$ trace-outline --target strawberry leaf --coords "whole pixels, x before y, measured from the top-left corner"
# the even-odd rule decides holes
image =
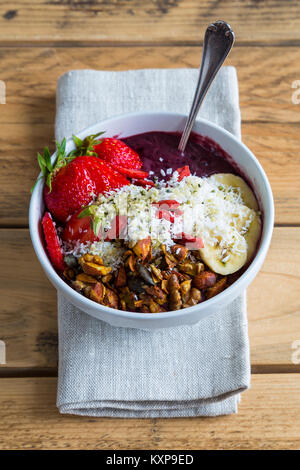
[[[73,140],[77,148],[78,148],[82,147],[83,143],[83,141],[78,137],[74,135],[72,135]]]
[[[105,132],[99,132],[99,133],[92,135],[88,136],[83,140],[74,135],[72,136],[75,144],[76,148],[75,152],[76,156],[97,156],[97,154],[94,149],[94,146],[99,144],[101,141],[99,140],[99,136],[103,134]]]
[[[78,156],[87,155],[92,155],[97,156],[97,154],[94,150],[94,146],[100,144],[99,136],[103,134],[103,131],[96,134],[88,136],[83,140],[73,135],[73,138],[76,148],[67,155],[66,152],[66,138],[63,139],[61,143],[56,141],[56,158],[53,165],[51,161],[51,155],[48,147],[45,148],[42,154],[38,153],[37,155],[38,163],[44,179],[51,192],[52,186],[52,178],[60,169],[68,164]],[[37,182],[36,182],[31,189],[32,192]]]
[[[50,151],[49,150],[47,146],[44,151],[44,163],[48,171],[51,172],[53,168],[52,167]]]
[[[96,206],[91,205],[86,207],[79,213],[77,217],[79,218],[90,217],[90,222],[92,230],[96,237],[98,237],[100,229],[101,229],[102,222],[101,217],[97,216],[95,212]]]
[[[92,222],[91,226],[94,234],[97,238],[98,237],[100,229],[101,229],[101,218],[96,216],[93,219],[92,217]]]
[[[39,180],[43,178],[44,177],[38,177],[37,179],[31,188],[30,191],[32,193]]]
[[[77,217],[80,218],[82,218],[93,215],[92,213],[91,206],[87,206],[87,207],[83,209]]]
[[[43,173],[43,174],[45,173],[46,165],[44,158],[40,153],[38,153],[37,158],[38,158],[38,162],[41,170]]]

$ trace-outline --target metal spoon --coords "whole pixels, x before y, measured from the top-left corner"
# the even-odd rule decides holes
[[[230,25],[225,22],[220,20],[208,26],[204,39],[203,51],[199,77],[192,105],[178,148],[183,154],[200,107],[218,71],[222,65],[230,51],[233,45],[235,37],[234,33],[231,29]]]

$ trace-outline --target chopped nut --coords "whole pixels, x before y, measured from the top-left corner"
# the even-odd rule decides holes
[[[72,282],[72,285],[75,290],[79,292],[83,290],[86,286],[86,284],[85,284],[81,281],[76,280]]]
[[[148,254],[144,261],[144,263],[150,263],[152,259],[152,245],[151,243],[150,248]]]
[[[83,292],[85,296],[90,298],[90,294],[92,287],[90,286],[86,286],[83,290]]]
[[[213,287],[208,288],[206,292],[206,299],[213,297],[218,294],[224,290],[226,286],[227,279],[225,276],[218,281],[216,283]]]
[[[217,281],[217,277],[215,273],[210,271],[204,271],[194,276],[193,281],[194,286],[201,290],[206,289],[213,286],[216,282]]]
[[[69,280],[74,280],[75,278],[75,274],[74,270],[70,268],[66,268],[63,272],[64,277]]]
[[[108,283],[113,279],[113,275],[112,274],[108,274],[108,275],[103,276],[101,280],[102,280],[103,283]]]
[[[145,305],[143,305],[140,307],[140,311],[143,313],[150,313],[150,312],[149,308]]]
[[[188,293],[190,291],[191,287],[191,283],[192,281],[190,280],[189,280],[182,282],[180,285],[180,291],[184,294]]]
[[[196,274],[198,274],[202,272],[203,270],[204,272],[204,264],[202,263],[198,263],[200,262],[196,263]]]
[[[84,256],[79,259],[79,263],[82,259],[83,261],[92,262],[94,257],[94,256],[90,254],[86,253]]]
[[[187,256],[189,252],[188,248],[178,244],[171,246],[171,250],[173,254],[179,262],[182,262]]]
[[[182,282],[180,285],[180,289],[182,300],[183,303],[187,302],[190,296],[191,286],[192,281],[190,280],[189,280]]]
[[[178,268],[181,272],[194,276],[196,273],[196,264],[191,263],[187,262],[179,264]]]
[[[169,299],[169,306],[171,310],[176,310],[180,309],[182,304],[180,292],[179,290],[180,286],[176,275],[172,274],[169,279],[168,281]]]
[[[165,309],[152,300],[151,299],[149,306],[150,312],[153,313],[157,313],[165,311]]]
[[[190,294],[188,301],[184,303],[183,308],[186,308],[197,304],[201,301],[202,295],[201,296],[201,291],[195,288],[192,288]]]
[[[167,295],[168,293],[168,281],[165,279],[164,278],[161,282],[161,288]]]
[[[115,286],[118,287],[122,287],[126,286],[127,282],[127,278],[125,269],[123,265],[121,265],[118,271],[118,273],[115,282]]]
[[[104,285],[101,282],[97,282],[90,291],[89,295],[91,299],[99,303],[103,303],[103,300],[106,293],[106,289]]]
[[[147,287],[146,290],[147,293],[154,298],[155,301],[160,305],[162,305],[166,303],[167,299],[166,293],[161,289],[157,286],[153,286],[151,287]]]
[[[136,301],[136,297],[133,292],[130,291],[128,287],[125,287],[121,288],[120,296],[121,300],[124,300],[127,306],[132,309],[135,309],[134,302]]]
[[[160,269],[153,264],[150,264],[150,266],[152,273],[152,277],[154,282],[158,282],[162,280],[163,278],[162,274]]]
[[[109,274],[112,270],[112,268],[101,265],[96,264],[96,263],[84,261],[81,265],[84,272],[87,274],[95,276],[101,276]]]
[[[200,250],[193,250],[193,255],[197,260],[202,261],[202,258]]]
[[[102,265],[104,264],[102,258],[100,256],[96,255],[94,255],[93,258],[93,262],[97,264]]]
[[[126,262],[126,266],[128,266],[131,271],[134,272],[135,272],[136,266],[136,261],[133,255],[131,255],[127,258]]]
[[[138,241],[133,248],[134,253],[138,256],[141,261],[144,261],[147,257],[149,254],[151,247],[151,238],[149,237]]]
[[[173,274],[175,274],[180,282],[182,282],[186,280],[189,280],[190,278],[188,275],[181,273],[175,270],[168,270],[166,271],[162,271],[162,276],[163,274],[164,279],[169,280],[170,276]]]
[[[162,275],[165,280],[168,280],[170,277],[174,272],[174,271],[170,269],[171,270],[164,270],[162,271]]]
[[[167,267],[170,269],[174,267],[178,264],[178,262],[174,256],[170,253],[167,250],[165,245],[163,243],[161,246],[162,252],[163,250],[165,262]]]
[[[123,255],[123,258],[124,260],[128,258],[128,256],[133,255],[133,252],[131,250],[127,250]]]
[[[103,304],[109,307],[113,308],[118,309],[119,303],[119,298],[117,294],[111,289],[106,288],[105,296],[103,302]]]
[[[88,284],[93,284],[97,283],[97,279],[91,276],[84,273],[81,273],[77,275],[76,278],[77,281],[81,281]]]

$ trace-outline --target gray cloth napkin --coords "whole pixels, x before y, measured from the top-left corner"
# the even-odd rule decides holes
[[[236,412],[241,392],[247,389],[250,383],[250,367],[245,294],[234,300],[231,304],[195,325],[149,331],[113,327],[86,314],[69,303],[62,295],[58,294],[59,350],[59,373],[57,403],[60,412],[92,416],[123,417],[172,417],[225,415]],[[96,122],[125,112],[146,110],[188,112],[199,71],[194,69],[156,70],[109,72],[85,70],[68,72],[59,79],[57,89],[56,139],[60,140]],[[200,114],[240,137],[240,116],[236,70],[232,67],[223,67],[208,94]]]

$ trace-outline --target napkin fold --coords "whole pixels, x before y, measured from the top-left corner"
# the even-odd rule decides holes
[[[58,293],[59,359],[59,370],[57,404],[60,412],[82,415],[116,417],[171,417],[224,415],[236,412],[241,392],[247,389],[250,383],[250,365],[245,292],[229,305],[195,325],[148,331],[113,327],[82,312]],[[115,115],[133,111],[169,111],[188,113],[198,76],[198,69],[152,69],[121,72],[110,72],[86,70],[68,72],[59,79],[57,87],[57,110],[55,130],[57,140],[67,137],[94,123]],[[234,67],[223,67],[218,74],[201,109],[200,115],[240,137],[240,117],[237,75]]]

